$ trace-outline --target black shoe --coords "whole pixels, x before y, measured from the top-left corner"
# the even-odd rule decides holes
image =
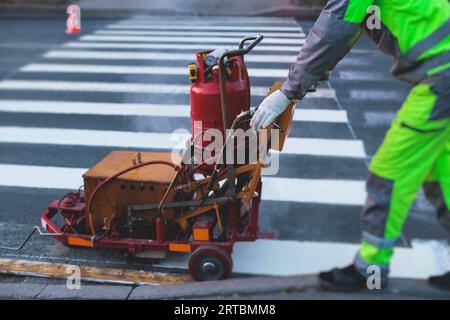
[[[367,289],[367,282],[366,278],[359,273],[353,264],[344,268],[335,268],[330,271],[326,272],[321,272],[318,277],[319,277],[319,282],[322,288],[327,290],[340,291],[355,291],[365,289]],[[387,284],[386,282],[382,286],[383,289]]]
[[[432,276],[428,278],[428,283],[432,286],[443,290],[450,291],[450,272],[446,272],[448,273],[438,276]]]

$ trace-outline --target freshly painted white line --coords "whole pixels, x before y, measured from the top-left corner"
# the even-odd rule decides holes
[[[436,272],[435,274],[442,274],[446,273],[450,271],[450,246],[446,243],[442,241],[438,240],[416,239],[411,239],[411,246],[414,248],[427,248],[431,250],[434,254],[436,258],[438,267],[440,272]]]
[[[263,177],[264,189],[262,196],[264,200],[331,204],[340,205],[360,205],[364,202],[365,196],[364,181],[342,180],[330,180],[296,179],[267,177]],[[27,187],[62,189],[75,189],[82,185],[82,175],[88,169],[78,168],[48,167],[44,166],[19,165],[0,164],[0,185],[4,186]],[[292,192],[288,191],[293,188]]]
[[[195,52],[206,49],[211,49],[211,46],[218,46],[214,44],[199,43],[197,44],[179,44],[157,43],[128,43],[106,42],[68,42],[63,45],[63,47],[76,48],[89,48],[112,49],[159,49],[166,50],[164,49],[175,50],[191,50]],[[256,54],[253,52],[262,51],[279,51],[294,52],[298,54],[301,48],[301,45],[297,46],[286,46],[264,45],[257,45],[252,51],[252,55]],[[228,43],[225,47],[231,47]]]
[[[241,34],[250,32],[259,33],[279,31],[280,32],[302,32],[302,28],[299,26],[256,26],[243,26],[221,25],[161,25],[153,24],[155,25],[135,23],[131,24],[119,23],[121,24],[114,24],[106,26],[106,28],[111,29],[125,29],[158,30],[198,30],[237,31],[241,32]]]
[[[155,52],[116,51],[107,51],[109,52],[101,51],[79,50],[52,50],[44,54],[44,58],[59,59],[85,59],[108,60],[153,60],[176,61],[195,61],[196,57],[194,53],[177,53]],[[281,63],[292,64],[296,59],[296,55],[250,55],[252,54],[246,56],[245,61],[248,62]]]
[[[163,30],[159,31],[139,30],[98,30],[94,32],[94,34],[107,35],[146,35],[169,36],[187,36],[216,37],[225,36],[242,37],[242,32],[227,32],[213,31],[215,32],[207,31],[171,31]],[[265,32],[264,35],[265,38],[296,38],[296,39],[305,37],[305,34],[300,32],[292,33],[287,33],[283,32],[277,33],[269,32]]]
[[[187,85],[178,85],[151,83],[120,83],[77,81],[54,81],[32,80],[5,80],[0,82],[0,90],[32,90],[55,91],[110,92],[120,93],[173,94],[190,94],[190,87]],[[320,88],[314,93],[308,94],[307,98],[335,98],[335,93],[334,89]],[[268,91],[268,87],[263,87],[253,86],[251,90],[252,95],[257,96],[266,96]]]
[[[254,242],[237,242],[234,246],[232,255],[234,272],[238,273],[258,275],[281,276],[311,275],[337,267],[343,267],[352,262],[359,249],[359,244],[332,242],[321,242],[286,240],[275,240],[259,239]],[[432,249],[422,246],[423,247],[403,248],[397,247],[390,267],[390,276],[396,278],[424,280],[433,275],[442,273],[439,259],[435,254]],[[158,265],[167,268],[187,269],[190,254],[171,255]],[[272,212],[262,212],[261,214],[270,215]]]
[[[107,65],[100,65],[92,64],[88,65],[82,64],[45,64],[37,63],[35,64],[30,64],[20,68],[19,72],[38,72],[61,73],[87,73],[126,74],[162,75],[186,75],[187,71],[186,67],[170,67],[148,66],[129,66]],[[289,70],[287,69],[273,69],[251,68],[248,71],[251,77],[286,78]]]
[[[126,103],[111,103],[89,102],[57,101],[21,100],[0,100],[0,112],[40,113],[61,114],[80,114],[103,115],[138,116],[169,117],[190,117],[190,107],[186,105],[152,104]],[[345,123],[348,121],[346,111],[340,110],[312,109],[304,109],[300,108],[295,111],[293,121],[299,121],[333,123]]]
[[[93,146],[123,147],[155,149],[163,149],[167,150],[180,148],[185,146],[185,142],[189,139],[190,135],[187,131],[172,133],[136,132],[108,130],[68,129],[2,126],[0,129],[0,142],[9,143],[45,144],[66,145]],[[312,138],[297,138],[291,137],[286,140],[283,153],[288,154],[296,154],[326,156],[364,158],[365,154],[363,145],[361,141],[357,140],[324,139]]]
[[[404,93],[400,91],[394,90],[378,90],[372,89],[368,90],[360,89],[354,89],[350,91],[350,97],[355,100],[386,101],[394,100],[395,101],[403,101],[406,97],[407,93]]]
[[[241,39],[237,37],[233,38],[229,37],[185,37],[143,36],[124,36],[90,35],[86,35],[79,38],[82,41],[107,41],[130,42],[147,42],[176,43],[195,43],[199,42],[208,43],[233,43],[238,44]],[[267,44],[274,44],[297,45],[304,43],[305,39],[287,39],[271,38],[267,38],[262,41]]]
[[[240,273],[281,276],[314,274],[337,267],[343,267],[352,262],[359,249],[359,244],[353,244],[330,242],[309,242],[274,240],[261,240],[254,242],[241,242],[236,244],[233,251],[233,270]],[[430,275],[439,274],[438,262],[431,249],[425,248],[396,248],[392,262],[390,276],[398,278],[419,279],[427,279]],[[271,215],[269,211],[261,214]],[[162,263],[171,263],[167,261]]]

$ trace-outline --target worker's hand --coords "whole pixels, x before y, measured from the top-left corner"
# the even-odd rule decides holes
[[[286,109],[290,102],[290,101],[279,89],[264,99],[253,116],[251,120],[250,125],[253,131],[257,131],[268,126]]]

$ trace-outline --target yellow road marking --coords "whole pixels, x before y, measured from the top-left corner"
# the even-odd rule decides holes
[[[164,284],[177,284],[191,282],[192,278],[188,275],[169,274],[163,273],[140,270],[133,270],[113,268],[106,268],[57,263],[17,259],[10,259],[2,258],[0,261],[0,273],[31,276],[37,276],[41,277],[65,279],[72,275],[74,268],[78,267],[80,271],[81,280],[88,281],[92,281],[106,283],[119,283],[133,285],[138,285],[151,284],[155,285]]]

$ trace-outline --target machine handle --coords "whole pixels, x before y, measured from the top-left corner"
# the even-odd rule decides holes
[[[257,34],[259,35],[247,37],[241,40],[239,45],[239,49],[243,49],[244,47],[245,42],[252,40],[254,40],[250,45],[246,47],[249,53],[257,44],[263,40],[264,36],[260,34]]]
[[[239,49],[231,50],[224,52],[219,58],[219,66],[220,68],[220,64],[224,64],[225,57],[226,58],[228,58],[236,56],[242,56],[248,53],[258,44],[264,39],[264,35],[255,35],[257,36],[252,36],[244,38],[240,41],[239,45]],[[249,46],[244,47],[245,42],[252,40],[254,41],[248,45]]]

